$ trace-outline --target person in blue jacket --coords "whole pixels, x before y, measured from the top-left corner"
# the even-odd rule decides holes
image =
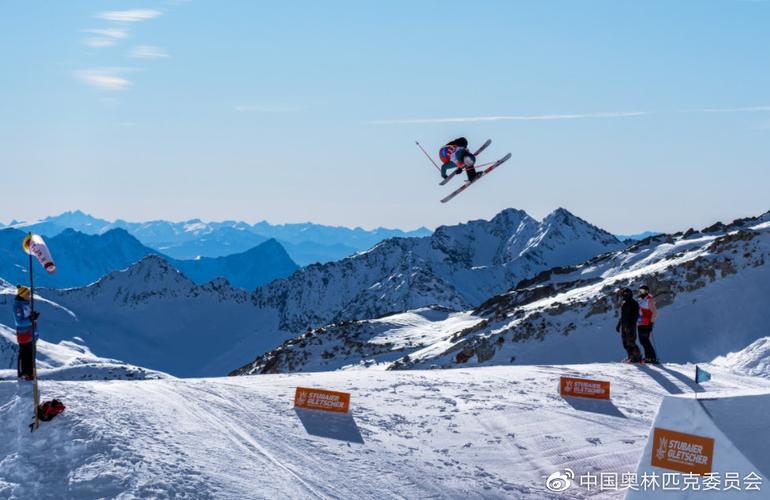
[[[14,317],[15,321],[17,341],[19,345],[19,352],[17,366],[18,377],[31,381],[34,377],[34,365],[36,353],[36,342],[38,338],[37,327],[36,321],[39,315],[37,311],[33,313],[31,305],[31,292],[28,287],[21,285],[17,285],[17,294],[13,302]]]

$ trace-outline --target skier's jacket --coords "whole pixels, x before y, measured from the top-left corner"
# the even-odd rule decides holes
[[[632,297],[624,298],[621,308],[621,315],[617,326],[619,330],[621,326],[632,327],[636,325],[640,313],[639,304]]]
[[[19,297],[15,297],[13,305],[17,339],[19,344],[25,344],[38,339],[37,330],[33,326],[33,321],[31,317],[32,312],[30,302]]]
[[[440,149],[439,154],[440,159],[443,164],[454,162],[458,165],[460,164],[457,160],[457,153],[461,152],[467,148],[468,144],[467,140],[463,136],[450,142]]]
[[[639,299],[639,309],[638,326],[648,326],[656,322],[657,316],[657,309],[654,297],[650,293]]]

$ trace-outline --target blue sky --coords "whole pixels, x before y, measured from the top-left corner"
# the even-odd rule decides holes
[[[610,231],[679,230],[770,210],[770,2],[761,0],[416,2],[404,1],[255,2],[247,1],[0,1],[0,163],[0,221],[30,219],[78,208],[107,219],[233,219],[412,228],[490,217],[503,208],[516,206],[540,218],[560,205]],[[490,137],[494,142],[482,159],[514,154],[504,167],[445,206],[437,202],[448,190],[438,186],[437,173],[414,145],[415,138],[433,150],[460,134],[474,145]]]

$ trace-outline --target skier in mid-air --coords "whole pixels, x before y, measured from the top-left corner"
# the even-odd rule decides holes
[[[627,353],[627,357],[623,362],[632,363],[637,363],[641,361],[641,355],[640,350],[636,343],[637,331],[637,322],[639,318],[639,306],[638,301],[634,300],[632,291],[628,288],[623,288],[619,292],[623,300],[621,307],[621,314],[616,327],[616,331],[621,334],[623,346]]]
[[[487,175],[512,157],[510,152],[497,160],[478,166],[484,170],[476,171],[476,157],[492,143],[491,138],[487,140],[472,153],[468,148],[468,142],[466,138],[460,137],[444,145],[439,151],[439,157],[442,163],[440,167],[433,158],[417,140],[416,144],[439,171],[443,180],[438,184],[445,185],[454,177],[463,171],[467,173],[468,180],[450,194],[441,199],[441,203],[446,203],[461,193],[483,176]]]
[[[475,169],[475,163],[476,159],[475,155],[468,150],[468,142],[466,138],[460,137],[451,141],[442,147],[439,152],[439,157],[442,163],[441,170],[441,175],[445,180],[448,176],[451,169],[466,170],[468,181],[472,182],[478,175]]]

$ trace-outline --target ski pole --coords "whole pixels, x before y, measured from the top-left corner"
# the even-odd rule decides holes
[[[425,155],[431,162],[440,173],[441,169],[438,165],[422,146],[418,141],[415,141],[416,145],[420,148]]]

